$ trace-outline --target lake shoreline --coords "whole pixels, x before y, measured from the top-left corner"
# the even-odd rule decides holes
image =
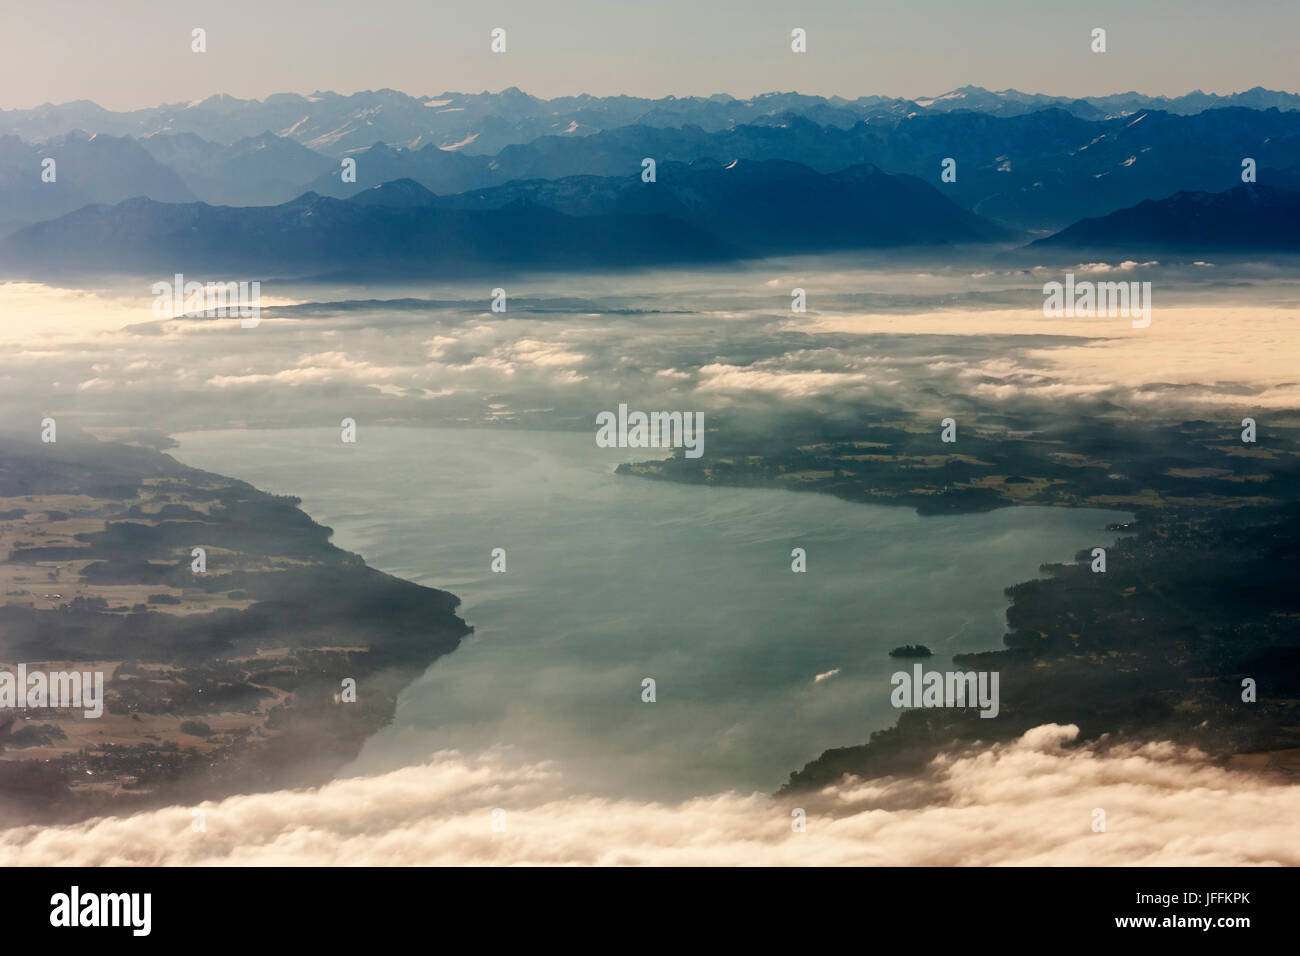
[[[50,662],[50,668],[106,672],[104,715],[94,720],[75,710],[0,710],[0,780],[4,825],[51,824],[248,793],[325,784],[356,755],[370,736],[392,720],[400,692],[473,631],[455,612],[460,598],[387,575],[329,543],[330,532],[299,509],[297,499],[267,494],[242,481],[189,467],[151,450],[67,435],[55,447],[6,441],[0,531],[10,555],[0,566],[7,582],[0,661]],[[191,545],[202,546],[206,568],[195,572]]]
[[[1075,746],[1168,740],[1198,748],[1221,764],[1288,775],[1300,774],[1300,752],[1291,714],[1300,699],[1297,673],[1300,604],[1288,583],[1300,569],[1300,556],[1282,546],[1300,533],[1300,430],[1289,417],[1271,423],[1266,450],[1243,449],[1235,422],[1166,421],[1147,426],[1127,420],[999,419],[985,423],[977,417],[965,424],[960,446],[942,446],[933,432],[913,422],[869,422],[826,438],[813,433],[758,442],[714,441],[715,460],[702,464],[679,457],[621,467],[621,474],[714,487],[780,487],[828,494],[851,501],[908,505],[925,514],[982,511],[1018,504],[1124,508],[1136,517],[1113,530],[1131,533],[1100,550],[1078,554],[1073,563],[1046,566],[1047,580],[1022,581],[1008,588],[1010,627],[1002,647],[953,657],[961,670],[1000,672],[1005,706],[998,720],[982,720],[972,709],[907,709],[863,744],[829,749],[792,775],[780,793],[814,790],[848,776],[863,778],[922,773],[937,755],[1008,742],[1041,723],[1073,724],[1081,730]]]
[[[931,643],[941,656],[991,647],[1006,628],[1006,583],[1036,577],[1043,561],[1066,559],[1130,513],[1106,509],[1004,509],[986,514],[918,516],[906,508],[866,508],[827,496],[787,495],[788,489],[705,489],[619,480],[617,464],[641,451],[599,449],[586,433],[522,430],[418,429],[370,426],[352,447],[324,428],[182,433],[182,456],[200,466],[231,468],[268,488],[301,492],[307,508],[335,527],[341,544],[395,575],[457,592],[476,627],[476,640],[428,672],[404,697],[395,723],[370,741],[349,774],[385,772],[446,748],[474,752],[509,743],[523,759],[552,759],[584,778],[580,785],[595,792],[673,799],[733,788],[770,792],[829,742],[853,740],[863,729],[890,726],[888,650],[902,643]],[[792,574],[790,551],[796,543],[809,550],[811,574]],[[643,677],[657,679],[660,701],[651,708],[640,701]],[[488,571],[494,547],[508,552],[508,574]],[[670,605],[675,625],[662,627]]]

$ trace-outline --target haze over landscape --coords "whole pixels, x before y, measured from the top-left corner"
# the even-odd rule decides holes
[[[0,668],[66,664],[106,673],[106,713],[0,709],[0,860],[9,865],[375,863],[1297,865],[1300,515],[1300,95],[1293,68],[1294,5],[1266,4],[1255,18],[1197,2],[1176,32],[1159,5],[1102,3],[1071,15],[1015,4],[820,5],[802,14],[762,2],[745,14],[585,3],[562,19],[532,5],[381,4],[383,23],[345,3],[227,4],[198,20],[146,2],[83,10],[59,40],[40,20],[73,7],[13,10],[0,50],[0,557]],[[928,702],[893,691],[914,669],[996,677],[994,701]],[[629,440],[627,410],[703,417],[697,445]],[[210,822],[203,840],[175,839],[199,806]],[[597,429],[603,415],[624,417],[614,448]],[[489,48],[496,26],[509,30],[508,53]]]

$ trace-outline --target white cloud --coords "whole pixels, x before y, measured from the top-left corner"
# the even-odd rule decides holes
[[[679,803],[650,803],[570,792],[554,765],[508,766],[502,754],[471,758],[444,751],[425,764],[377,776],[339,780],[317,789],[234,797],[204,805],[207,831],[192,832],[192,807],[178,807],[63,827],[26,827],[0,831],[0,865],[124,865],[667,864],[880,865],[1257,865],[1300,865],[1300,785],[1221,768],[1168,743],[1113,748],[1072,747],[1078,729],[1047,724],[1008,744],[964,755],[939,757],[921,777],[844,782],[823,791],[776,799],[760,794],[719,793]],[[789,814],[798,806],[808,811],[807,833],[792,833]],[[1107,811],[1106,833],[1091,831],[1094,807]],[[491,831],[493,808],[505,809],[506,832]]]

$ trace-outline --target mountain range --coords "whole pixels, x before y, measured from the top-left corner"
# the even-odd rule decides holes
[[[158,162],[174,171],[195,196],[214,204],[247,205],[278,204],[299,195],[308,178],[336,168],[336,163],[289,138],[265,131],[258,135],[245,138],[228,145],[205,140],[193,133],[155,134],[139,140],[144,150]]]
[[[482,212],[428,207],[402,208],[340,200],[308,193],[279,206],[240,207],[160,203],[140,197],[112,206],[92,205],[55,220],[28,227],[0,242],[0,261],[6,269],[48,275],[96,273],[159,274],[202,272],[247,275],[353,276],[482,274],[492,270],[558,268],[592,269],[723,260],[733,255],[713,238],[677,221],[659,217],[570,217],[538,206],[522,205]]]
[[[512,183],[502,187],[441,198],[409,178],[381,184],[344,201],[310,192],[278,206],[238,207],[164,203],[138,197],[112,206],[91,205],[54,220],[30,226],[0,242],[0,274],[31,277],[106,273],[332,277],[443,276],[553,269],[593,270],[692,263],[696,265],[785,254],[986,243],[1008,244],[1005,230],[958,207],[927,183],[863,166],[824,176],[796,163],[734,163],[725,167],[668,164],[665,184],[594,177]],[[1025,248],[1043,254],[1132,256],[1248,252],[1300,252],[1300,191],[1252,183],[1219,193],[1183,192],[1073,225]]]
[[[1162,200],[1148,200],[1102,217],[1084,219],[1054,235],[1033,243],[1034,248],[1119,251],[1128,255],[1193,249],[1200,253],[1245,252],[1300,252],[1300,191],[1252,183],[1218,193],[1184,190]]]
[[[344,201],[310,192],[281,205],[236,207],[133,199],[113,205],[94,204],[53,220],[29,226],[0,242],[0,265],[11,273],[64,275],[87,272],[285,274],[431,274],[512,269],[625,267],[844,249],[989,242],[1008,238],[1007,231],[957,206],[933,186],[913,177],[890,175],[868,165],[823,175],[793,162],[734,162],[726,166],[666,164],[656,182],[643,182],[640,177],[577,177],[557,182],[523,182],[460,196],[439,197],[409,178],[382,184]]]
[[[93,202],[112,203],[143,194],[165,202],[194,201],[197,197],[174,170],[155,159],[133,138],[76,132],[57,136],[42,144],[29,144],[12,135],[0,135],[0,235],[26,224],[61,215]],[[43,179],[44,160],[53,159],[53,183]]]
[[[284,210],[320,206],[298,249],[266,250],[274,267],[297,271],[340,266],[319,224],[337,221],[339,211],[323,200],[358,200],[351,210],[405,209],[397,229],[422,242],[462,234],[468,245],[448,260],[471,262],[499,251],[508,263],[537,265],[549,257],[491,240],[478,224],[490,219],[528,235],[541,216],[560,215],[560,245],[583,262],[600,257],[589,241],[616,220],[648,241],[639,251],[614,239],[605,247],[611,264],[670,261],[669,248],[677,238],[707,259],[845,249],[1044,238],[1065,231],[1037,248],[1106,243],[1116,223],[1150,222],[1149,240],[1167,246],[1179,221],[1190,229],[1210,215],[1257,222],[1265,232],[1229,231],[1243,248],[1289,248],[1286,223],[1260,221],[1259,197],[1288,193],[1300,187],[1300,96],[1257,89],[1227,97],[1198,93],[1170,99],[1132,94],[1076,100],[968,87],[930,99],[827,98],[780,92],[743,100],[722,96],[659,99],[580,96],[545,101],[518,91],[415,97],[393,91],[275,95],[259,101],[220,97],[117,114],[86,102],[0,112],[0,235],[13,234],[6,259],[30,267],[55,267],[42,243],[74,222],[121,247],[85,250],[86,263],[154,263],[151,246],[188,218],[258,248],[252,231],[302,221]],[[1243,167],[1257,170],[1256,202],[1212,198],[1243,185]],[[211,259],[220,251],[177,233],[177,247]],[[386,247],[380,237],[362,237],[363,261]],[[1131,212],[1136,207],[1177,197],[1186,210],[1175,215],[1176,204]],[[656,182],[640,179],[647,158],[657,164]],[[57,164],[57,178],[41,177],[49,159]],[[281,210],[242,215],[237,207]],[[188,214],[159,207],[194,206]]]
[[[383,124],[365,128],[373,139],[348,151],[356,181],[343,177],[343,161],[303,145],[300,128],[291,135],[269,126],[227,143],[208,122],[209,139],[194,131],[153,132],[136,139],[103,131],[75,131],[38,143],[0,136],[0,233],[57,216],[91,202],[112,204],[138,194],[169,202],[197,199],[219,205],[280,204],[308,191],[343,199],[378,184],[409,177],[440,196],[500,186],[516,180],[554,180],[583,175],[618,177],[638,172],[646,156],[665,163],[785,160],[828,174],[868,163],[890,174],[909,174],[936,185],[962,207],[1012,229],[1046,235],[1087,216],[1101,215],[1179,191],[1221,191],[1239,183],[1243,159],[1277,169],[1300,167],[1300,111],[1225,106],[1187,115],[1158,110],[1091,120],[1056,106],[1008,115],[979,110],[927,111],[838,125],[809,118],[839,108],[826,100],[814,109],[792,94],[777,98],[783,107],[804,107],[804,112],[761,113],[751,122],[724,126],[632,124],[573,134],[567,127],[486,154],[413,139],[397,143]],[[41,159],[64,152],[58,185],[40,181]],[[944,159],[955,161],[955,181],[940,180]],[[490,101],[509,107],[517,98],[495,93]],[[230,115],[242,115],[242,101],[231,101]],[[721,100],[720,109],[751,101]],[[618,104],[601,101],[606,115]],[[513,112],[492,121],[508,122]]]
[[[731,246],[757,256],[883,246],[984,242],[1010,238],[1010,232],[957,206],[936,187],[914,176],[892,176],[869,164],[822,175],[802,164],[781,160],[733,160],[724,166],[710,161],[660,164],[654,184],[643,183],[639,176],[575,176],[552,180],[523,180],[434,200],[440,207],[493,210],[522,200],[576,216],[653,214],[678,219],[724,238]]]
[[[693,125],[712,132],[798,114],[820,125],[848,128],[861,121],[888,122],[912,116],[971,111],[997,116],[1018,115],[1055,107],[1089,120],[1121,117],[1150,109],[1184,116],[1222,107],[1300,110],[1300,95],[1257,88],[1225,96],[1197,91],[1178,97],[1149,96],[1134,92],[1076,98],[968,86],[942,94],[915,98],[861,96],[853,99],[774,92],[742,99],[723,94],[700,97],[573,96],[542,100],[512,87],[497,93],[446,92],[435,96],[412,96],[389,88],[346,95],[325,91],[275,94],[258,101],[216,94],[201,100],[127,111],[108,111],[89,101],[42,105],[29,109],[0,110],[0,131],[36,141],[80,129],[136,137],[189,133],[226,146],[269,130],[330,157],[340,157],[379,141],[416,150],[425,145],[487,155],[547,135],[582,135],[623,126],[679,127]]]

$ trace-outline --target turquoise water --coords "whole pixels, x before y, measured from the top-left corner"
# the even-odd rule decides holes
[[[591,433],[362,427],[356,445],[340,443],[338,429],[182,433],[175,457],[188,464],[241,478],[267,491],[298,495],[312,518],[335,529],[334,541],[387,573],[455,592],[475,633],[404,692],[393,724],[370,740],[348,773],[374,772],[414,763],[443,748],[475,753],[501,747],[509,761],[555,760],[570,777],[596,793],[667,799],[733,788],[771,790],[826,748],[859,743],[897,716],[889,701],[890,647],[923,642],[937,653],[927,667],[946,670],[951,653],[1000,647],[1007,603],[1003,588],[1037,575],[1039,566],[1115,539],[1104,526],[1130,517],[1118,511],[1015,508],[977,515],[919,517],[909,509],[847,503],[824,495],[773,490],[707,488],[614,476],[617,462],[648,457],[644,450],[598,449]],[[808,573],[791,573],[793,547],[807,550]],[[493,548],[505,548],[507,572],[489,571]],[[655,679],[657,701],[642,702],[642,679]]]

